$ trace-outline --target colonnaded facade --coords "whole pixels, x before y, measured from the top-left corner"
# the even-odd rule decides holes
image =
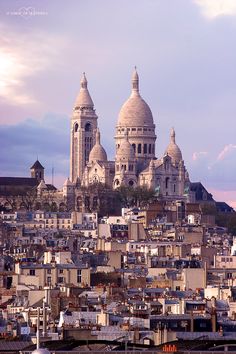
[[[71,122],[71,143],[70,166],[70,177],[65,184],[75,188],[80,185],[87,186],[95,182],[101,182],[115,189],[123,185],[132,187],[139,186],[146,186],[155,190],[157,195],[165,199],[186,199],[188,196],[190,183],[188,173],[184,164],[181,151],[176,142],[174,128],[171,129],[169,144],[163,156],[157,159],[155,150],[156,134],[153,116],[150,108],[140,94],[139,87],[139,77],[135,68],[132,78],[132,87],[130,96],[121,108],[118,118],[115,133],[115,161],[108,161],[106,152],[101,144],[101,139],[98,127],[98,118],[95,111],[93,102],[88,89],[88,83],[84,73],[82,78],[80,90],[74,106]]]

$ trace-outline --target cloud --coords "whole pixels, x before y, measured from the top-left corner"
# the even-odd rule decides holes
[[[59,41],[57,37],[48,33],[44,33],[42,30],[21,32],[20,37],[15,30],[9,28],[9,25],[1,24],[0,29],[0,41],[1,45],[0,54],[0,97],[2,101],[12,105],[30,105],[38,103],[36,98],[30,89],[27,88],[27,79],[28,79],[37,75],[44,70],[49,69],[53,64],[53,57],[55,60],[57,48],[64,45],[63,38]]]
[[[236,1],[234,0],[194,0],[194,3],[200,6],[202,13],[206,18],[210,19],[214,19],[220,16],[231,16],[236,15]]]
[[[229,190],[215,189],[209,188],[209,190],[213,195],[215,200],[218,201],[224,201],[227,203],[236,210],[236,190]]]
[[[230,153],[236,149],[236,145],[231,144],[227,144],[229,145],[226,145],[223,149],[218,155],[217,160],[219,160],[220,161],[225,159]]]
[[[29,119],[17,124],[11,126],[5,125],[0,125],[1,156],[0,154],[1,176],[29,176],[29,169],[36,159],[37,155],[40,161],[45,168],[45,173],[51,183],[51,175],[52,167],[54,167],[55,176],[55,180],[60,182],[68,176],[69,168],[69,152],[70,146],[69,133],[70,129],[69,122],[69,118],[65,116],[52,114],[48,114],[40,121]]]
[[[199,152],[194,152],[192,155],[192,160],[195,161],[199,160],[201,157],[204,157],[209,153],[205,151],[201,151]]]

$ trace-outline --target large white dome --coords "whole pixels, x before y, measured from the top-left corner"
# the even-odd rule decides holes
[[[147,126],[153,126],[153,118],[151,110],[147,103],[142,98],[139,93],[139,79],[136,69],[132,77],[132,92],[130,98],[125,102],[121,108],[118,118],[118,126],[130,127],[135,126],[133,127],[142,126],[140,127]]]
[[[131,96],[123,105],[120,111],[118,119],[118,126],[130,127],[134,126],[135,127],[142,126],[140,127],[153,125],[153,118],[152,113],[147,103],[143,100],[141,96],[132,96],[131,94]]]

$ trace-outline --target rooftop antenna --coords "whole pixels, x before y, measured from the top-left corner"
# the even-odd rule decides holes
[[[36,349],[39,349],[40,347],[40,334],[39,332],[40,328],[39,330],[40,324],[40,309],[41,308],[37,307],[37,326],[36,341]]]
[[[47,313],[46,304],[46,300],[44,297],[43,302],[43,332],[42,334],[44,338],[47,334]]]
[[[52,185],[54,185],[54,166],[52,166]]]

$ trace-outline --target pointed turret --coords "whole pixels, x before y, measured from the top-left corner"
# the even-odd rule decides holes
[[[77,97],[75,104],[75,108],[81,108],[85,107],[92,108],[94,107],[94,105],[87,87],[88,81],[87,83],[87,79],[85,73],[83,73],[80,84],[81,84],[79,95]]]
[[[135,65],[135,69],[132,76],[132,95],[130,96],[139,96],[139,78],[136,67]]]
[[[172,142],[175,144],[175,131],[173,127],[171,129],[170,137]]]

